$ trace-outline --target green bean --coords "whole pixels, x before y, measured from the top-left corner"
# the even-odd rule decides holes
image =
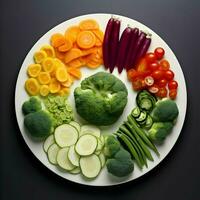
[[[136,139],[140,145],[144,152],[146,156],[149,160],[153,161],[153,158],[150,152],[145,144],[134,130],[131,126],[127,123],[129,127],[131,130],[131,131],[134,135]]]
[[[128,121],[131,125],[137,134],[138,135],[139,135],[141,139],[145,142],[147,146],[153,150],[158,156],[160,155],[158,151],[155,146],[155,144],[154,146],[146,135],[144,131],[140,128],[138,127],[137,123],[134,118],[131,117],[131,115],[128,116]]]
[[[139,158],[137,153],[130,142],[125,136],[125,134],[117,134],[120,139],[124,142],[134,158],[135,158],[135,160],[139,167],[140,168],[142,169],[142,165]]]
[[[144,155],[142,151],[141,153],[141,149],[138,143],[128,129],[125,129],[127,128],[123,125],[122,125],[119,130],[123,133],[127,135],[130,139],[129,139],[132,144],[137,152],[138,152],[140,160],[141,160],[141,163],[147,167],[147,164],[145,155]]]

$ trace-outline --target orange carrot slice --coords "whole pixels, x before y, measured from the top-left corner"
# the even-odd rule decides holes
[[[94,34],[90,31],[83,31],[79,33],[77,37],[77,43],[80,48],[86,49],[90,48],[94,46],[96,42],[96,38]]]
[[[79,24],[80,29],[83,30],[90,30],[99,29],[99,24],[97,23],[98,22],[92,19],[85,19],[87,20],[82,20]]]
[[[76,48],[71,48],[67,53],[66,51],[65,57],[64,61],[65,59],[65,63],[68,63],[73,60],[77,58],[82,56],[82,51],[80,49]]]
[[[80,28],[77,26],[72,26],[68,28],[65,32],[65,38],[71,40],[73,44],[75,41],[76,41],[78,33],[80,32]]]
[[[61,52],[66,52],[71,49],[73,45],[70,39],[66,39],[65,42],[66,43],[58,47],[58,50]]]

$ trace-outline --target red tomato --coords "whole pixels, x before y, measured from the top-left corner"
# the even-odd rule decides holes
[[[132,83],[133,89],[136,90],[140,90],[144,89],[146,85],[145,84],[144,79],[140,78],[136,78]]]
[[[152,76],[155,80],[159,80],[162,79],[163,75],[163,71],[159,70],[156,70],[152,72]]]
[[[163,98],[167,96],[167,91],[166,87],[161,87],[163,88],[159,88],[158,93],[157,91],[156,96],[161,97],[159,98]]]
[[[162,59],[165,53],[164,49],[160,47],[158,47],[154,50],[154,54],[155,54],[157,59],[159,60]]]
[[[158,84],[159,87],[165,87],[167,84],[167,80],[166,79],[162,79],[160,80],[159,80],[157,84]]]
[[[169,91],[169,96],[171,99],[175,99],[177,95],[177,89],[173,89]]]
[[[154,71],[158,69],[159,67],[159,63],[156,61],[149,64],[149,69],[152,71]]]
[[[166,60],[164,59],[160,61],[160,68],[163,70],[169,70],[170,66],[169,62]]]
[[[136,70],[140,72],[143,72],[147,70],[147,62],[145,58],[142,58],[136,66]]]
[[[168,85],[169,90],[176,89],[178,88],[178,84],[177,81],[173,80],[169,82]]]
[[[155,62],[156,60],[156,55],[153,53],[147,53],[145,56],[145,58],[148,64],[149,62],[149,64]]]
[[[148,88],[149,92],[154,94],[158,92],[159,91],[159,87],[155,84],[152,86],[151,86]]]
[[[168,81],[173,80],[174,76],[174,75],[173,71],[169,70],[168,70],[164,72],[164,76]]]

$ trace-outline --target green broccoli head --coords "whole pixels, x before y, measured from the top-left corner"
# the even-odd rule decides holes
[[[110,135],[105,138],[105,143],[104,152],[107,157],[112,157],[118,152],[120,148],[120,144],[118,140],[112,135]]]
[[[35,112],[41,110],[42,108],[41,102],[39,98],[35,96],[32,97],[31,96],[29,100],[24,102],[22,106],[22,110],[24,114],[24,115],[28,115],[27,114]]]
[[[151,114],[152,117],[155,122],[166,122],[170,121],[173,122],[177,117],[179,113],[178,108],[175,102],[174,101],[167,98],[164,98],[156,103],[156,105]]]
[[[114,175],[114,176],[121,177],[127,176],[129,174],[134,170],[134,164],[131,158],[131,156],[129,152],[122,148],[120,148],[120,149],[115,155],[113,158],[107,160],[106,164],[108,172]]]
[[[80,116],[89,122],[96,125],[109,125],[115,122],[119,117],[122,113],[127,103],[127,96],[128,94],[127,89],[123,82],[117,78],[113,75],[105,72],[99,72],[87,78],[81,82],[81,87],[76,88],[74,92],[75,102],[77,111]]]
[[[173,127],[173,123],[171,122],[154,122],[150,130],[148,131],[149,137],[152,141],[158,143],[162,143],[169,134],[171,131]]]
[[[53,121],[51,116],[47,111],[42,110],[32,113],[29,114],[25,116],[24,120],[24,124],[27,129],[31,135],[32,136],[36,138],[44,138],[50,135],[53,131]]]

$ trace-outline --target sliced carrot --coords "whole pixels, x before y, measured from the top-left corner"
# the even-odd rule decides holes
[[[55,52],[53,47],[49,45],[46,45],[42,46],[40,50],[41,50],[45,51],[48,57],[55,57]]]
[[[78,67],[81,67],[83,65],[82,61],[78,58],[76,59],[75,59],[71,61],[67,64],[69,67],[76,67],[74,68]]]
[[[76,48],[71,48],[67,53],[66,51],[65,57],[64,61],[65,59],[65,63],[68,63],[73,60],[82,56],[82,51],[80,49]]]
[[[61,88],[61,86],[59,82],[54,78],[52,78],[51,83],[50,81],[49,88],[51,93],[55,93],[59,92],[59,91]]]
[[[65,42],[65,37],[61,34],[57,33],[57,34],[52,35],[51,40],[51,45],[56,48],[65,44],[66,40]]]
[[[81,79],[82,74],[81,73],[80,69],[79,68],[69,67],[67,69],[69,74],[73,76],[73,77],[77,79]]]
[[[40,91],[39,91],[41,96],[47,96],[48,95],[50,91],[49,90],[49,86],[47,85],[43,85],[40,87]]]
[[[57,69],[55,75],[56,79],[60,82],[64,82],[67,81],[69,76],[67,71],[66,68],[62,67],[61,67]]]
[[[102,46],[102,43],[97,37],[96,40],[95,46],[99,47]]]
[[[68,28],[65,33],[65,37],[66,39],[70,39],[72,42],[73,44],[76,40],[77,36],[80,31],[80,28],[77,26],[72,26]]]
[[[95,69],[101,65],[101,63],[100,62],[96,62],[91,60],[85,65],[88,67],[92,69]]]
[[[27,72],[30,77],[37,77],[39,74],[41,70],[41,65],[39,64],[32,64],[28,66]]]
[[[61,82],[61,85],[65,87],[70,87],[73,83],[74,81],[72,77],[70,76],[69,76],[67,81],[63,82]]]
[[[49,73],[47,72],[40,72],[37,78],[38,78],[39,83],[42,84],[49,84],[51,80],[51,77]]]
[[[83,31],[79,33],[77,37],[77,43],[80,48],[86,49],[91,48],[95,45],[96,41],[96,38],[94,34],[90,31]]]
[[[79,24],[80,29],[83,30],[90,30],[99,29],[99,24],[97,23],[98,22],[92,19],[88,19],[86,20],[82,20]]]
[[[70,89],[69,88],[63,87],[63,89],[62,87],[58,93],[58,95],[63,96],[68,96],[70,93]]]
[[[55,62],[53,58],[49,57],[45,58],[42,62],[42,67],[45,72],[49,72],[50,73],[54,70],[55,66]]]
[[[55,49],[55,54],[56,58],[61,59],[59,60],[64,61],[65,55],[65,53],[63,52],[57,51],[59,50]]]
[[[33,57],[34,57],[35,64],[36,63],[41,63],[47,56],[46,52],[42,50],[35,52]]]
[[[97,53],[102,59],[103,55],[102,48],[97,48]]]
[[[79,60],[80,61],[82,66],[84,66],[86,63],[84,56],[82,57],[80,57]]]
[[[25,88],[27,92],[31,95],[37,95],[39,92],[40,86],[38,82],[35,78],[30,78],[26,80],[25,84]]]
[[[104,33],[99,29],[95,29],[97,30],[92,30],[92,31],[98,39],[102,42],[103,42],[104,38]]]
[[[98,50],[97,47],[95,47],[91,48],[82,50],[82,56],[86,56],[93,53],[97,53]]]
[[[58,50],[61,52],[66,52],[71,49],[73,45],[71,40],[69,39],[65,39],[65,44],[61,46],[58,47]]]

